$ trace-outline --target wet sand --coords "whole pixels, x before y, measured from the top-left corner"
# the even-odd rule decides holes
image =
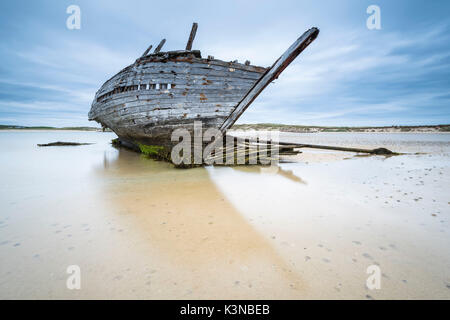
[[[164,162],[153,161],[133,152],[114,149],[109,143],[115,134],[92,132],[0,131],[0,170],[2,175],[0,222],[0,298],[49,299],[111,298],[166,299],[351,299],[450,299],[450,200],[448,190],[450,183],[450,134],[282,134],[284,141],[364,147],[387,147],[394,151],[421,153],[386,158],[380,156],[360,157],[350,153],[308,150],[276,168],[252,167],[213,167],[179,170]],[[366,268],[377,264],[382,271],[381,290],[368,290]],[[81,290],[68,290],[66,267],[77,264],[81,269]],[[95,142],[87,146],[38,148],[36,144],[57,141]]]

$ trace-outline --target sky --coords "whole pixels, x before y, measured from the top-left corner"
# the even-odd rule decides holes
[[[244,1],[217,1],[85,0],[42,0],[30,1],[17,0],[0,2],[0,124],[35,126],[97,126],[96,122],[88,122],[87,115],[95,93],[105,81],[126,66],[134,62],[151,43],[155,47],[162,38],[166,38],[165,50],[184,49],[193,21],[200,25],[192,48],[201,50],[203,57],[210,55],[226,61],[236,60],[243,62],[249,59],[252,64],[268,67],[306,30],[314,26],[320,29],[319,37],[288,67],[274,83],[270,84],[240,118],[238,123],[276,123],[330,126],[376,126],[450,124],[450,1],[379,0],[305,1]],[[81,12],[81,28],[72,30],[66,28],[67,8],[71,5],[79,5]],[[368,29],[366,22],[370,15],[366,10],[372,4],[380,7],[381,29]]]

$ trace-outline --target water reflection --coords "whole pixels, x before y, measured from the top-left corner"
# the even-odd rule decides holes
[[[284,169],[280,166],[276,165],[270,166],[259,166],[255,165],[253,166],[240,166],[230,167],[234,169],[233,170],[241,172],[261,174],[272,174],[281,176],[291,181],[306,185],[308,183],[297,175],[291,170]]]
[[[263,281],[265,286],[280,288],[280,292],[287,289],[296,290],[302,287],[301,279],[271,245],[267,239],[256,230],[226,198],[210,178],[208,171],[204,168],[197,168],[186,170],[173,168],[171,164],[151,160],[125,149],[119,149],[117,153],[105,158],[104,165],[95,171],[106,182],[103,197],[105,202],[109,203],[113,212],[119,216],[132,216],[134,223],[133,232],[140,232],[145,241],[134,245],[149,247],[148,252],[156,250],[159,254],[151,258],[189,270],[189,276],[198,281],[209,281],[213,283],[227,282],[234,285],[245,284],[251,287],[253,282]],[[278,174],[297,182],[305,183],[291,172],[278,168]],[[261,172],[261,168],[256,167],[234,167],[235,170],[249,172]]]

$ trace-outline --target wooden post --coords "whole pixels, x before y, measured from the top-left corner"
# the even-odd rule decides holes
[[[347,152],[364,153],[380,155],[399,155],[402,153],[397,153],[385,148],[366,149],[358,148],[345,147],[333,146],[318,145],[308,144],[297,143],[283,142],[278,142],[280,149],[284,149],[305,148],[309,148],[329,150],[334,150]]]
[[[236,121],[248,107],[264,89],[269,84],[274,80],[277,79],[281,72],[318,36],[319,32],[318,28],[311,28],[293,43],[287,50],[263,75],[246,94],[243,99],[242,99],[220,127],[221,132],[225,133]]]
[[[191,32],[187,43],[186,48],[187,51],[191,51],[193,42],[195,37],[198,26],[198,24],[194,22],[192,26]]]
[[[150,51],[152,47],[152,45],[150,45],[145,51],[142,55],[142,57],[146,56]]]
[[[158,46],[157,47],[154,51],[154,53],[156,53],[160,52],[161,48],[162,48],[166,41],[166,39],[162,39]]]

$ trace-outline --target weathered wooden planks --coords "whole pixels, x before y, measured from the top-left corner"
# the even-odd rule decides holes
[[[95,96],[101,100],[93,103],[89,118],[121,125],[120,119],[130,121],[134,118],[151,123],[184,119],[196,119],[200,116],[208,118],[213,117],[220,118],[222,122],[262,74],[252,70],[230,69],[228,63],[212,65],[203,61],[203,63],[171,62],[156,62],[136,65],[132,68],[127,68],[106,82]],[[169,83],[171,89],[155,89],[150,85]],[[111,93],[123,87],[131,87],[129,91]]]
[[[174,63],[170,62],[166,63],[153,63],[155,66],[141,66],[127,70],[115,76],[106,82],[96,94],[96,98],[111,91],[117,87],[134,85],[166,82],[181,85],[186,84],[187,86],[197,84],[194,82],[199,81],[203,86],[214,85],[223,81],[233,86],[238,85],[238,82],[243,82],[244,86],[249,83],[254,84],[255,81],[261,77],[261,73],[238,70],[230,71],[228,67],[222,66],[212,66],[204,68],[205,64]]]

